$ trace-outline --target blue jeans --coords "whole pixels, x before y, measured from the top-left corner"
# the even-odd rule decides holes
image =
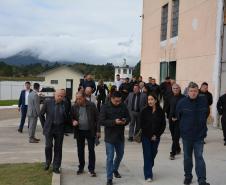
[[[124,142],[117,143],[113,144],[105,142],[106,149],[106,153],[107,157],[106,162],[107,166],[106,164],[107,178],[108,180],[112,180],[113,178],[113,173],[114,171],[118,171],[119,166],[124,154]],[[114,160],[114,155],[116,151],[116,156]]]
[[[195,169],[198,179],[198,181],[199,183],[206,182],[206,167],[205,162],[203,158],[203,152],[204,140],[199,140],[195,141],[189,140],[185,140],[183,139],[184,161],[184,166],[185,178],[190,179],[192,179],[193,157],[193,152],[194,150],[195,162]]]
[[[24,130],[23,129],[25,122],[27,111],[27,106],[25,105],[26,106],[21,106],[21,111],[20,109],[21,113],[21,119],[19,127],[20,130]]]
[[[159,145],[160,139],[158,139],[154,141],[152,141],[148,138],[144,136],[142,136],[142,142],[143,154],[144,162],[144,166],[143,171],[144,169],[144,174],[145,180],[149,178],[153,178],[153,174],[152,169],[154,165],[154,160],[156,156],[158,151],[158,147]]]

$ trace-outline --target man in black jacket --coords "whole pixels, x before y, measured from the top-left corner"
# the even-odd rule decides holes
[[[91,75],[89,74],[87,74],[85,79],[84,80],[83,84],[83,88],[86,89],[86,87],[91,87],[92,88],[92,92],[93,94],[96,90],[96,85],[94,80],[93,80]]]
[[[45,170],[48,170],[50,165],[52,161],[52,157],[53,139],[54,141],[54,151],[53,168],[53,172],[58,173],[60,173],[60,170],[62,158],[62,149],[64,134],[64,124],[66,119],[66,115],[64,103],[63,102],[64,94],[62,90],[57,90],[54,95],[54,99],[50,99],[44,102],[44,104],[40,112],[40,120],[42,124],[43,125],[44,125],[43,129],[43,133],[45,136],[45,153],[46,159]]]
[[[221,121],[222,127],[224,138],[224,146],[226,146],[226,93],[220,97],[217,103],[217,108],[218,112],[221,116]]]
[[[162,98],[163,96],[163,109],[166,114],[167,114],[167,118],[169,118],[169,113],[170,109],[169,100],[172,95],[172,88],[171,81],[170,77],[166,77],[164,83],[163,81],[160,85],[161,95]]]
[[[61,90],[64,95],[63,101],[65,109],[66,115],[65,126],[64,130],[65,134],[63,135],[68,136],[68,133],[72,133],[73,129],[72,127],[71,114],[71,101],[69,97],[67,95],[65,89],[61,89]]]
[[[73,126],[75,127],[74,132],[74,136],[77,140],[77,146],[79,162],[79,168],[77,172],[77,176],[83,173],[84,172],[85,160],[85,139],[86,139],[88,143],[89,157],[89,162],[88,169],[91,176],[92,177],[96,177],[95,168],[95,140],[96,138],[100,139],[100,126],[98,123],[98,111],[94,103],[90,102],[91,101],[86,100],[85,94],[83,93],[78,92],[76,95],[76,102],[72,107],[71,111],[72,115]]]
[[[181,89],[179,85],[178,84],[174,84],[172,87],[172,90],[173,94],[170,100],[170,105],[169,122],[169,126],[172,138],[172,145],[170,155],[170,159],[173,160],[175,159],[175,155],[180,153],[181,151],[179,140],[180,138],[180,133],[179,122],[176,118],[176,106],[179,100],[185,97],[185,96],[181,94]]]
[[[107,185],[112,185],[113,173],[116,178],[121,178],[121,176],[118,171],[120,163],[123,157],[124,153],[124,140],[125,142],[124,133],[125,127],[129,122],[130,120],[129,113],[125,104],[123,104],[121,98],[121,94],[117,91],[112,94],[110,102],[102,106],[100,114],[100,118],[99,120],[100,124],[104,126],[105,128],[105,140],[107,159],[106,163],[107,179]],[[114,161],[114,154],[116,151],[116,157]]]

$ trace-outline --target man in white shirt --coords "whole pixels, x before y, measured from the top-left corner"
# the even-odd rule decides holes
[[[25,82],[25,89],[21,91],[21,92],[18,105],[18,111],[21,112],[21,119],[20,124],[18,130],[18,132],[22,133],[26,117],[28,104],[28,96],[31,91],[32,93],[32,89],[30,89],[31,85],[29,81]]]
[[[118,92],[119,90],[120,85],[121,87],[122,81],[120,78],[120,75],[118,73],[116,76],[116,79],[115,83],[114,83],[117,88]]]

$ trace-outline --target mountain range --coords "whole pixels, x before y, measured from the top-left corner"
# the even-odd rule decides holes
[[[5,58],[0,58],[0,61],[5,63],[9,65],[18,66],[25,66],[31,64],[35,64],[39,63],[43,65],[48,65],[50,66],[57,62],[57,63],[66,64],[73,64],[70,62],[65,62],[59,61],[61,62],[55,61],[56,62],[51,62],[47,60],[43,60],[38,58],[38,56],[36,56],[33,54],[29,52],[24,51],[12,56]]]

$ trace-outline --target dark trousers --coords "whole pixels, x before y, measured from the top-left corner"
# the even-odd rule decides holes
[[[169,120],[169,126],[172,138],[172,142],[171,153],[169,154],[173,155],[177,155],[176,154],[181,152],[180,143],[179,144],[180,137],[180,133],[179,122],[177,121],[173,122],[172,120]]]
[[[160,139],[154,140],[156,141],[151,141],[150,138],[148,138],[144,136],[142,136],[142,142],[143,154],[144,164],[144,168],[143,166],[145,180],[149,178],[153,178],[153,174],[152,169],[154,166],[154,160],[156,156],[158,151],[158,147],[159,145]]]
[[[225,143],[226,141],[226,121],[222,119],[221,120],[222,127],[224,139]]]
[[[102,106],[105,102],[106,98],[106,96],[100,96],[100,94],[97,98],[97,107],[100,112],[101,104]]]
[[[129,137],[132,137],[139,131],[140,127],[140,112],[130,111],[131,123],[130,121],[129,128]]]
[[[77,142],[77,150],[79,161],[79,169],[82,170],[84,169],[85,163],[85,139],[86,139],[88,143],[89,159],[88,169],[91,173],[92,172],[95,170],[95,160],[96,162],[95,153],[95,137],[92,136],[90,131],[86,131],[80,130],[78,131]]]
[[[199,184],[203,182],[206,182],[206,167],[205,162],[203,156],[203,152],[204,140],[199,140],[195,141],[189,140],[183,140],[184,159],[184,166],[185,178],[190,179],[192,179],[193,157],[193,152],[194,150],[195,162],[195,169],[198,179]]]
[[[25,105],[26,106],[21,106],[21,110],[20,108],[21,114],[21,119],[19,127],[19,130],[23,130],[24,125],[25,123],[27,111],[27,106]]]
[[[61,167],[62,155],[62,149],[64,134],[62,133],[50,133],[46,135],[45,136],[45,148],[46,164],[50,165],[52,161],[52,157],[53,151],[52,152],[53,146],[54,148],[54,154],[53,163],[53,167],[54,169],[59,168]],[[54,141],[54,146],[53,145],[53,139]]]

